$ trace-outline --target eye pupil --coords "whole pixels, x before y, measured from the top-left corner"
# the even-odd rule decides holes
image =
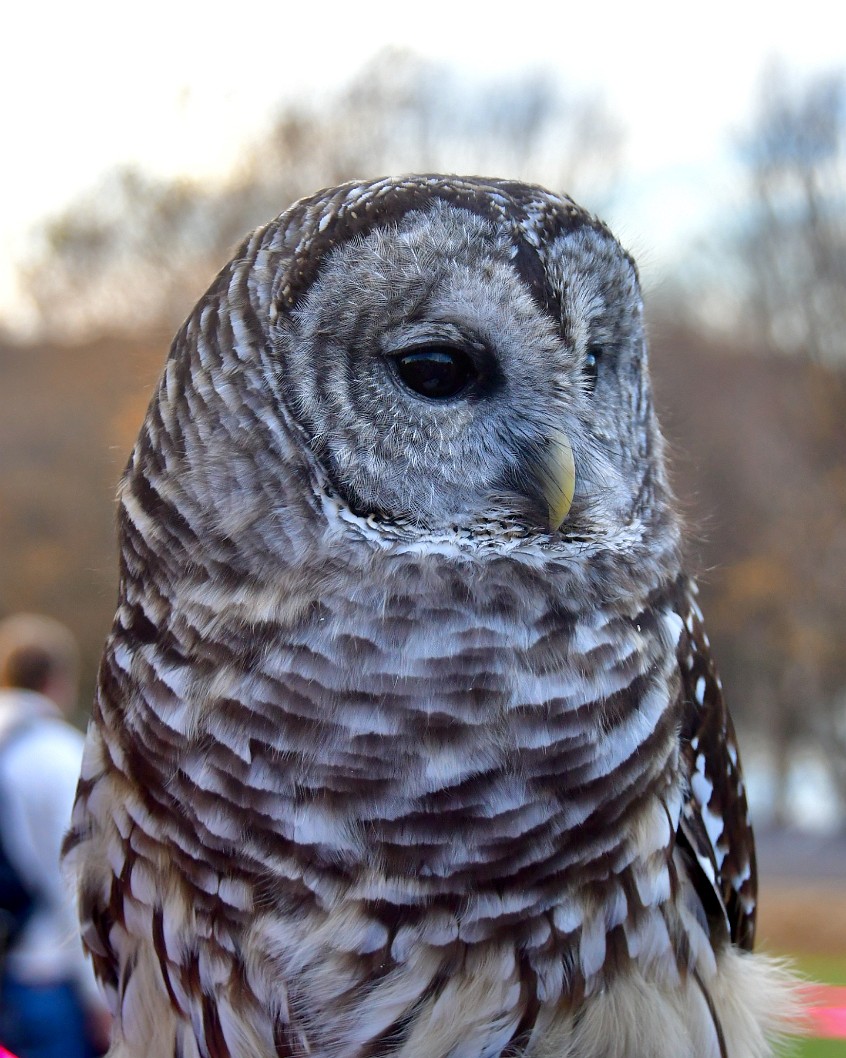
[[[467,354],[461,351],[447,348],[428,348],[405,353],[396,359],[397,371],[402,382],[415,393],[433,399],[445,399],[454,396],[462,390],[474,374],[473,362]]]
[[[590,344],[587,349],[585,359],[585,372],[591,390],[595,385],[598,372],[598,365],[603,353],[603,349],[601,345],[597,344]]]

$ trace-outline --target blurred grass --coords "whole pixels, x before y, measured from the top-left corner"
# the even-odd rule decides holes
[[[846,1043],[842,1040],[812,1040],[803,1041],[793,1050],[789,1052],[788,1058],[843,1058],[846,1053]]]
[[[801,975],[815,982],[837,985],[846,985],[846,955],[807,954],[803,955],[791,956],[792,960]]]

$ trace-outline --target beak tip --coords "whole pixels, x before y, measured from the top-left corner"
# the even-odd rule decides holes
[[[556,532],[563,523],[570,511],[575,489],[575,465],[572,447],[566,434],[562,431],[557,431],[550,439],[550,446],[547,467],[546,496],[548,505],[550,532]]]

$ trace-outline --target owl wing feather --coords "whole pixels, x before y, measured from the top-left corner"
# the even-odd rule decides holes
[[[757,880],[754,843],[734,729],[725,701],[696,596],[696,586],[692,583],[685,589],[681,613],[684,624],[678,647],[681,682],[681,738],[682,770],[689,784],[677,840],[695,866],[692,872],[695,886],[714,929],[719,919],[734,945],[750,951],[754,944]]]

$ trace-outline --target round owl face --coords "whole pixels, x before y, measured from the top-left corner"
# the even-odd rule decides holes
[[[639,516],[647,478],[661,473],[644,360],[640,297],[634,266],[607,232],[584,223],[535,249],[477,212],[434,199],[428,209],[415,209],[334,246],[321,259],[313,282],[291,312],[281,317],[274,343],[281,362],[285,398],[337,491],[356,513],[430,530],[479,529],[503,522],[557,538],[593,536]],[[567,447],[576,466],[572,509],[555,491],[565,490]]]
[[[307,560],[318,545],[333,553],[338,533],[358,526],[367,561],[372,546],[455,544],[465,556],[516,548],[561,556],[575,571],[604,554],[626,573],[677,547],[679,536],[646,369],[641,300],[635,266],[604,226],[571,202],[530,186],[471,178],[414,176],[332,188],[302,201],[250,237],[194,310],[176,340],[125,480],[125,504],[136,503],[155,525],[170,508],[191,514],[192,535],[173,529],[187,556],[197,542],[233,576],[273,577],[280,561]],[[145,486],[143,468],[150,463],[160,468],[155,491]]]

